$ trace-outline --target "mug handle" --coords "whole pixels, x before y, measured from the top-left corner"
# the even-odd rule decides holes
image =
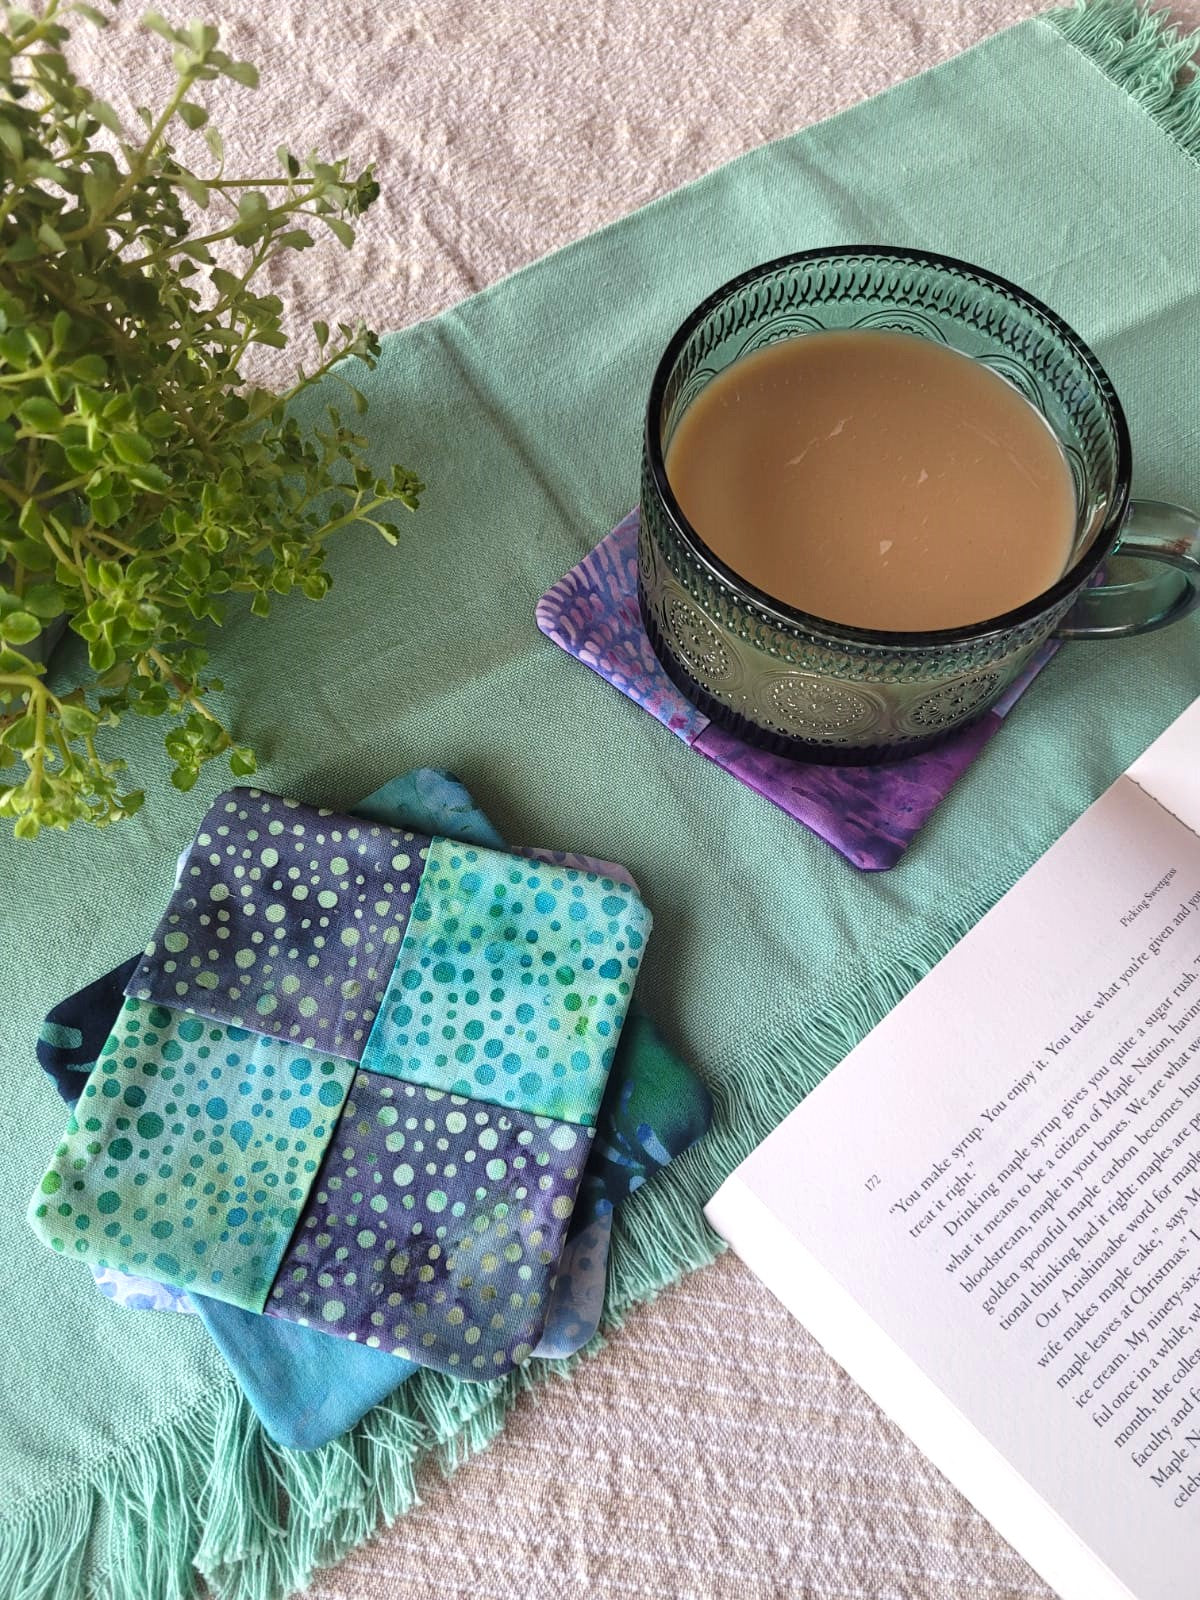
[[[1112,581],[1083,590],[1055,633],[1061,639],[1087,639],[1125,637],[1167,626],[1188,614],[1200,600],[1200,518],[1187,509],[1168,502],[1144,500],[1132,502],[1113,557],[1153,561],[1159,569],[1153,574]]]

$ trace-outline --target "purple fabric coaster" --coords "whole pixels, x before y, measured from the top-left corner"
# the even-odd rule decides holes
[[[822,766],[788,760],[752,746],[712,724],[676,688],[656,658],[642,624],[636,597],[638,511],[633,511],[538,602],[537,625],[546,636],[644,708],[685,742],[819,835],[861,870],[891,869],[945,795],[996,732],[1012,706],[1058,648],[1053,640],[1042,647],[1017,681],[982,719],[933,750],[882,766]]]

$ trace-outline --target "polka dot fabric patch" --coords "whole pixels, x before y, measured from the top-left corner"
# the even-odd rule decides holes
[[[229,791],[212,803],[182,870],[179,885],[127,988],[128,994],[357,1062],[389,979],[416,894],[429,842],[427,835],[366,822],[249,789]]]
[[[593,1135],[589,1130],[359,1070],[328,1153],[267,1302],[267,1314],[311,1325],[467,1379],[492,1379],[529,1358],[540,1337],[550,1302],[550,1291]]]
[[[532,859],[313,808],[254,790],[232,790],[214,802],[198,832],[163,920],[129,978],[122,1007],[29,1211],[33,1228],[48,1245],[97,1269],[136,1275],[322,1330],[465,1378],[487,1380],[530,1358],[541,1336],[600,1106],[651,923],[632,883],[563,858]]]
[[[353,1063],[127,997],[30,1207],[33,1230],[51,1247],[95,1265],[190,1288],[250,1310],[261,1310],[328,1145],[355,1072]]]
[[[361,1061],[365,1069],[518,1110],[590,1126],[593,1122],[631,996],[651,918],[632,885],[597,874],[435,838],[388,987]]]

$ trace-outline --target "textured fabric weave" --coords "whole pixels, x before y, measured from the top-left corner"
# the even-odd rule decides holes
[[[634,1198],[615,1231],[613,1308],[665,1281],[638,1219],[683,1216],[754,1138],[743,1089],[749,1075],[795,1085],[797,1060],[821,1072],[1074,817],[1200,688],[1196,623],[1142,640],[1064,649],[892,875],[863,883],[826,849],[704,762],[681,765],[675,738],[620,700],[605,711],[599,760],[578,740],[608,690],[533,632],[531,606],[633,498],[641,405],[656,355],[689,307],[732,272],[785,250],[871,237],[942,248],[1012,277],[1057,307],[1098,349],[1130,412],[1139,492],[1200,500],[1190,319],[1200,280],[1192,230],[1200,181],[1195,164],[1149,115],[1046,23],[1032,23],[795,139],[763,150],[391,342],[371,379],[370,431],[381,461],[401,454],[436,485],[396,553],[355,534],[335,552],[335,592],[319,609],[292,603],[267,625],[235,621],[221,639],[222,673],[239,736],[256,741],[270,786],[340,805],[419,753],[498,793],[504,830],[627,860],[661,920],[644,978],[646,1001],[721,1090],[717,1134],[658,1189]],[[121,1484],[119,1527],[143,1504],[125,1456],[168,1481],[153,1441],[189,1437],[202,1457],[224,1449],[211,1418],[229,1382],[192,1318],[144,1318],[125,1333],[83,1274],[64,1274],[13,1219],[5,1269],[22,1288],[6,1330],[0,1492],[9,1544],[26,1552],[51,1528],[80,1553],[100,1485]],[[59,1116],[47,1088],[24,1081],[29,1037],[74,972],[105,970],[137,942],[204,801],[168,795],[164,781],[133,823],[104,836],[41,840],[35,852],[4,843],[3,969],[14,980],[0,1035],[11,1114],[0,1171],[0,1212],[17,1220]],[[201,1467],[175,1461],[188,1484],[212,1483],[205,1499],[173,1498],[172,1580],[197,1553],[222,1594],[279,1556],[289,1577],[346,1545],[342,1512],[294,1541]],[[157,728],[122,728],[120,746],[141,771],[155,771]],[[755,66],[787,50],[783,25]],[[402,1483],[375,1504],[408,1505]],[[813,75],[816,46],[799,52],[803,75]],[[344,1476],[338,1504],[361,1504]]]

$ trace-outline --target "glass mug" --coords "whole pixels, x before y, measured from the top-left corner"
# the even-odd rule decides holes
[[[826,763],[870,763],[918,753],[983,714],[1021,674],[1047,639],[1119,638],[1170,624],[1189,612],[1200,597],[1200,522],[1194,514],[1162,502],[1130,502],[1131,454],[1126,420],[1108,377],[1088,346],[1053,312],[1014,285],[964,261],[900,248],[840,247],[786,256],[741,274],[704,301],[675,333],[658,366],[650,392],[643,459],[638,565],[639,605],[654,652],[676,685],[713,722],[750,742],[789,758]],[[807,614],[756,589],[716,556],[688,523],[667,481],[663,458],[681,418],[707,384],[735,362],[779,340],[822,329],[890,329],[937,341],[980,361],[1012,383],[1041,413],[1059,440],[1072,474],[1078,513],[1072,556],[1064,576],[1031,602],[982,623],[938,631],[892,632],[850,627]],[[1124,582],[1103,570],[1113,555],[1153,560],[1153,574],[1136,567]]]

